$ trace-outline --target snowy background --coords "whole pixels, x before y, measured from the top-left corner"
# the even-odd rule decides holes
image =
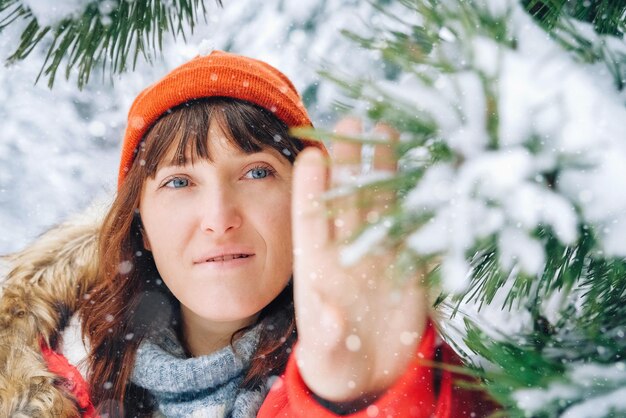
[[[285,72],[302,94],[316,126],[329,127],[337,116],[333,102],[343,95],[333,83],[319,78],[318,70],[332,67],[346,73],[379,77],[385,73],[378,56],[370,51],[362,50],[339,33],[341,29],[362,30],[373,24],[380,24],[383,17],[367,2],[352,0],[257,1],[253,0],[224,1],[223,9],[207,1],[207,22],[198,25],[185,44],[180,35],[176,41],[167,33],[162,53],[154,57],[152,65],[140,60],[135,71],[110,78],[95,70],[87,87],[79,92],[74,76],[67,82],[60,70],[52,90],[48,89],[45,78],[34,84],[44,57],[42,48],[34,51],[27,59],[12,66],[0,68],[0,192],[0,255],[21,249],[35,237],[52,226],[83,210],[92,202],[109,198],[114,193],[120,143],[126,121],[126,113],[135,96],[145,87],[185,61],[214,49],[223,49],[265,60]],[[29,0],[33,13],[44,22],[54,21],[73,11],[81,2],[61,2],[69,5],[64,10],[51,2]],[[0,35],[0,58],[5,59],[17,47],[21,26],[12,25]]]

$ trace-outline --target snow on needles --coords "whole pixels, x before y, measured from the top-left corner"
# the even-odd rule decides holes
[[[469,258],[480,241],[490,236],[495,238],[501,267],[508,272],[516,265],[527,275],[536,276],[543,272],[546,256],[543,242],[537,236],[537,230],[549,228],[563,245],[576,245],[580,224],[591,226],[599,242],[599,252],[608,256],[626,256],[626,193],[615,193],[626,189],[626,110],[615,88],[592,71],[594,66],[581,64],[549,37],[515,2],[510,1],[507,8],[498,8],[499,14],[508,11],[507,30],[515,43],[500,43],[462,25],[452,26],[457,36],[443,39],[433,54],[446,57],[449,62],[459,63],[456,71],[440,74],[433,84],[408,74],[395,83],[380,83],[377,87],[390,96],[409,103],[438,125],[437,138],[453,152],[455,158],[425,165],[423,159],[408,166],[423,166],[424,174],[403,202],[405,212],[431,215],[430,220],[416,229],[406,240],[410,248],[422,255],[442,254],[443,284],[448,291],[465,289],[469,275]]]
[[[81,14],[89,2],[82,0],[68,0],[51,2],[48,0],[22,0],[22,3],[30,10],[40,26],[48,26],[52,27],[66,18],[73,17]]]
[[[547,388],[535,389],[522,389],[515,392],[514,398],[520,408],[528,414],[538,413],[551,404],[556,404],[561,408],[566,407],[559,416],[563,418],[600,418],[609,416],[613,413],[626,411],[626,387],[618,387],[626,383],[624,372],[624,362],[611,365],[599,365],[575,363],[568,366],[563,381],[550,384]],[[618,385],[612,387],[609,383],[617,383]]]

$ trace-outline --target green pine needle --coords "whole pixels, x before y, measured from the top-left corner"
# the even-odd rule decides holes
[[[18,21],[27,21],[16,50],[7,59],[8,64],[23,60],[39,45],[43,44],[47,51],[37,81],[42,77],[48,78],[48,85],[51,89],[59,69],[65,62],[65,77],[69,79],[73,70],[77,70],[77,80],[79,88],[83,88],[88,82],[93,69],[97,66],[114,74],[134,69],[140,57],[148,61],[152,61],[152,55],[160,52],[164,34],[168,32],[175,36],[186,36],[185,27],[192,31],[194,27],[202,18],[206,23],[206,7],[203,0],[176,0],[173,4],[160,0],[119,0],[117,6],[107,15],[103,15],[99,7],[101,0],[89,2],[80,16],[66,18],[53,27],[41,26],[28,8],[19,0],[0,0],[0,31]]]

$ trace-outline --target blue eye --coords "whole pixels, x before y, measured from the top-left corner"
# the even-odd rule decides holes
[[[273,170],[267,167],[258,166],[260,167],[255,167],[250,170],[246,173],[246,177],[254,179],[262,179],[267,177],[273,174],[274,172]]]
[[[180,188],[187,187],[189,184],[189,180],[184,178],[178,177],[177,177],[170,180],[166,183],[164,185],[165,187],[176,188]]]

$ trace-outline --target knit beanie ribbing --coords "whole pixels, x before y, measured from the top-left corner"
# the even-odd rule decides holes
[[[146,133],[158,119],[162,115],[169,110],[190,100],[211,97],[229,97],[248,101],[268,110],[289,127],[313,126],[304,106],[296,90],[287,77],[275,68],[264,62],[255,59],[221,51],[214,51],[210,55],[197,57],[173,70],[163,78],[141,92],[135,100],[129,111],[127,128],[124,134],[118,180],[118,189],[122,183],[133,162],[136,148]],[[303,139],[305,146],[315,146],[327,152],[321,142]]]

